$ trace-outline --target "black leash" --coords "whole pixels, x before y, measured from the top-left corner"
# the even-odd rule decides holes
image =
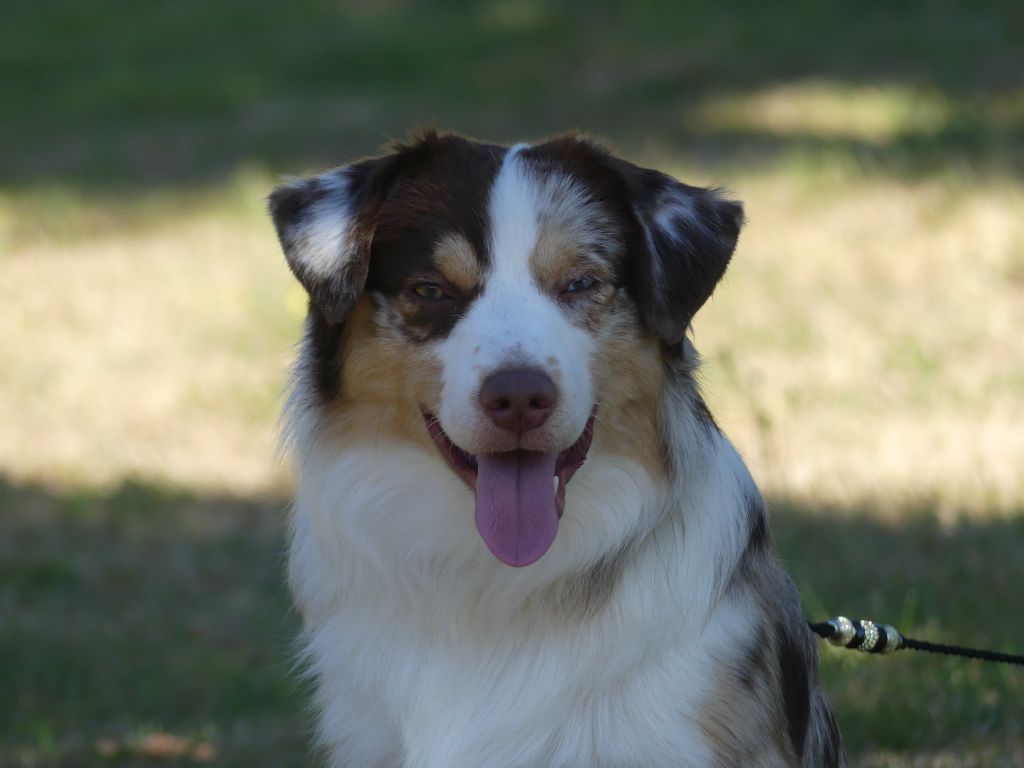
[[[978,659],[985,661],[1024,666],[1024,656],[927,642],[906,637],[890,624],[878,624],[870,620],[848,619],[842,615],[823,622],[808,622],[812,631],[836,646],[859,650],[866,653],[887,654],[906,649]]]

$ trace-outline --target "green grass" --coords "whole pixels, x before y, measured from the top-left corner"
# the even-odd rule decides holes
[[[805,504],[788,504],[783,500],[775,504],[774,530],[781,560],[794,577],[802,593],[807,614],[818,619],[842,613],[895,624],[908,636],[939,642],[1019,652],[1024,622],[998,609],[1001,595],[1011,594],[1024,577],[1024,563],[1019,556],[1024,520],[1019,515],[1007,520],[942,525],[927,507],[888,511],[897,522],[879,522],[880,510],[858,509],[807,510]],[[1020,748],[1024,737],[1024,674],[1015,668],[907,652],[890,657],[863,656],[822,644],[824,682],[840,715],[843,733],[855,755],[877,748],[908,752],[928,744],[949,744],[966,748],[1004,739]]]
[[[140,732],[164,731],[213,743],[223,765],[278,766],[307,764],[302,695],[290,662],[297,623],[283,586],[283,498],[199,495],[132,481],[109,491],[52,491],[37,485],[0,486],[0,502],[6,512],[0,524],[0,613],[6,618],[0,635],[0,753],[6,766],[77,766],[101,760],[95,746],[104,739],[130,743]],[[808,509],[805,504],[779,500],[771,504],[779,554],[802,590],[808,615],[821,619],[839,612],[890,621],[914,637],[1013,650],[1013,639],[1024,636],[1024,618],[1019,611],[997,612],[990,595],[1012,593],[1024,580],[1024,561],[1019,556],[1024,517],[945,527],[924,509],[885,511],[899,522],[880,522],[882,509]],[[994,761],[1024,748],[1024,675],[1009,667],[905,653],[890,657],[868,657],[823,646],[823,676],[853,754],[910,754],[928,744],[966,753],[987,748]],[[113,765],[149,765],[131,754],[107,761]]]
[[[138,750],[145,734],[165,732],[215,747],[217,765],[308,765],[306,699],[290,664],[297,623],[284,588],[282,522],[288,489],[273,453],[272,429],[304,299],[281,261],[262,205],[275,177],[341,163],[429,123],[507,142],[580,127],[609,139],[630,157],[705,184],[726,183],[745,199],[750,220],[732,270],[695,328],[714,410],[772,500],[779,553],[800,586],[809,616],[869,615],[927,639],[1024,651],[1024,617],[1014,608],[1024,576],[1024,364],[1017,339],[1024,317],[1024,5],[1016,0],[762,3],[494,0],[479,3],[226,0],[218,2],[7,3],[0,26],[0,546],[0,766],[164,765]],[[1024,676],[1014,669],[929,657],[868,658],[824,648],[822,673],[856,763],[879,768],[1024,765]]]
[[[425,121],[508,140],[581,126],[612,137],[626,147],[663,146],[713,162],[842,156],[891,170],[923,171],[961,161],[1020,171],[1024,108],[1019,92],[1023,59],[1019,44],[1024,12],[1017,2],[795,2],[786,11],[752,0],[726,4],[646,2],[626,4],[545,3],[534,0],[429,3],[400,1],[372,5],[305,0],[285,4],[258,0],[87,4],[58,0],[42,10],[25,3],[7,9],[0,39],[1,140],[18,151],[3,153],[0,174],[20,185],[35,186],[50,181],[88,190],[217,181],[255,160],[281,172],[340,160]],[[896,96],[880,108],[903,113],[903,123],[881,144],[854,135],[823,138],[809,131],[780,136],[755,122],[706,127],[698,118],[713,103],[805,80],[820,80],[851,92],[876,87]]]
[[[297,623],[284,586],[281,529],[282,500],[202,496],[139,483],[128,483],[114,490],[52,493],[39,486],[0,486],[0,613],[4,618],[0,634],[0,761],[5,765],[84,765],[99,759],[94,747],[99,740],[129,741],[138,734],[156,730],[213,741],[219,752],[218,764],[306,765],[305,729],[300,714],[303,700],[291,662]]]

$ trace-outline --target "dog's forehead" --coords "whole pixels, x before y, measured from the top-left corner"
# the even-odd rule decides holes
[[[379,210],[373,239],[374,255],[377,260],[429,260],[439,243],[457,236],[467,242],[478,260],[486,261],[488,254],[487,204],[490,192],[507,150],[503,147],[474,142],[457,137],[433,137],[400,151],[397,157],[398,179]]]
[[[595,262],[613,272],[620,263],[628,225],[621,185],[615,185],[616,178],[606,163],[607,155],[592,145],[572,139],[560,139],[533,147],[520,145],[510,150],[496,179],[490,206],[495,266],[500,268],[506,261],[522,264],[528,261],[533,280],[550,289],[566,275],[579,272]]]
[[[374,273],[397,275],[436,269],[467,279],[470,274],[483,275],[493,270],[492,260],[506,257],[510,241],[532,231],[532,247],[542,238],[547,254],[557,250],[599,251],[611,241],[608,236],[618,197],[603,162],[608,155],[597,147],[573,138],[558,139],[532,146],[520,145],[509,148],[452,137],[439,137],[402,150],[399,160],[400,178],[379,211],[374,242]]]

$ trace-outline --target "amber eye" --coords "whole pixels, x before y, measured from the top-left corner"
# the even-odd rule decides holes
[[[566,286],[563,290],[562,294],[575,294],[584,292],[589,290],[597,285],[598,280],[591,276],[582,276],[575,279]]]
[[[429,282],[420,282],[412,285],[412,290],[415,295],[422,299],[434,301],[444,299],[446,295],[442,287],[435,283]]]

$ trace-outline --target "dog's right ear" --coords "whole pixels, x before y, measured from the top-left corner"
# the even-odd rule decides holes
[[[346,320],[364,289],[369,265],[370,247],[377,211],[393,176],[394,155],[362,161],[318,176],[293,181],[277,187],[269,197],[270,212],[289,267],[329,324],[340,324]]]

